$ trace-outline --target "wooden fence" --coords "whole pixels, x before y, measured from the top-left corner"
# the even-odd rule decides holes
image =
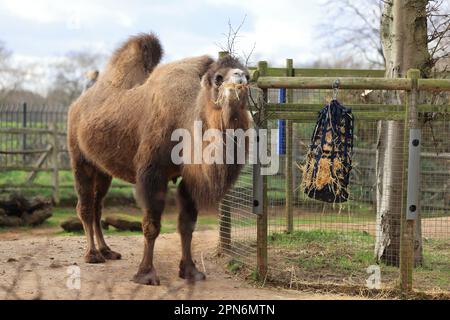
[[[380,120],[393,120],[404,122],[411,129],[417,129],[418,117],[432,115],[432,120],[439,122],[448,133],[448,121],[450,114],[450,104],[447,99],[440,107],[432,104],[417,104],[417,98],[419,91],[436,92],[450,92],[450,80],[432,79],[419,79],[416,72],[410,72],[410,78],[394,79],[384,79],[384,70],[313,70],[293,68],[292,60],[288,59],[285,68],[269,68],[266,61],[258,62],[258,67],[252,69],[252,79],[262,91],[263,100],[257,99],[258,105],[256,109],[262,112],[266,120],[264,125],[273,128],[274,121],[285,120],[285,151],[282,178],[270,179],[277,180],[277,187],[284,188],[280,198],[274,202],[279,206],[273,207],[273,183],[269,184],[266,176],[260,184],[254,177],[258,175],[259,166],[253,167],[253,185],[251,192],[254,198],[247,201],[248,191],[244,189],[249,185],[248,178],[237,191],[233,190],[225,199],[221,206],[220,241],[222,251],[242,261],[248,261],[254,254],[257,273],[260,279],[266,279],[269,272],[269,263],[277,268],[279,260],[269,262],[269,242],[273,228],[289,234],[300,224],[293,219],[296,202],[296,196],[292,179],[295,175],[293,162],[305,155],[293,155],[293,149],[299,142],[299,137],[295,132],[295,123],[313,124],[317,117],[317,113],[325,103],[296,102],[295,94],[299,91],[308,93],[316,99],[315,92],[327,89],[330,93],[333,84],[338,79],[340,83],[339,88],[345,90],[373,91],[390,90],[403,91],[406,97],[407,104],[385,105],[381,97],[379,103],[370,104],[366,102],[345,105],[351,108],[359,124],[366,123],[376,123]],[[419,190],[419,185],[412,186],[421,194],[433,194],[425,203],[421,203],[421,209],[442,210],[445,217],[449,211],[447,181],[450,182],[450,173],[440,168],[423,170],[410,166],[408,171],[400,172],[398,177],[402,182],[404,192],[400,196],[399,200],[405,210],[398,214],[401,225],[400,264],[400,282],[403,290],[408,292],[412,287],[414,225],[416,221],[407,215],[406,208],[413,208],[407,204],[407,174],[413,174],[432,177],[428,186]],[[438,137],[445,145],[444,152],[437,152],[432,148],[422,146],[421,158],[434,163],[448,163],[450,156],[448,145],[448,136]],[[376,154],[376,140],[372,144],[354,149],[358,157],[365,156],[373,159]],[[254,244],[246,244],[252,241],[252,213],[255,218],[256,239]],[[309,207],[297,213],[297,221],[303,221]],[[330,223],[332,229],[343,228],[340,220]],[[362,181],[366,186],[375,189],[375,178],[371,181]],[[445,199],[440,208],[433,199],[437,196]],[[365,172],[374,172],[376,167],[366,166]],[[349,222],[349,231],[358,226]],[[442,228],[447,228],[446,220],[442,220]],[[310,231],[311,223],[302,226]],[[274,211],[285,211],[274,216]],[[404,156],[412,151],[405,149]],[[282,95],[285,101],[277,101]],[[262,211],[254,206],[263,206]],[[282,224],[282,230],[275,226]],[[441,228],[439,232],[449,232]],[[443,182],[433,186],[436,181]],[[271,250],[277,250],[272,244]],[[262,198],[255,198],[262,193]],[[375,221],[370,225],[375,228]],[[407,155],[405,159],[408,168]],[[319,229],[321,225],[313,226]],[[285,221],[280,222],[279,217]]]
[[[418,114],[425,109],[431,111],[434,106],[417,105],[417,99],[420,91],[450,91],[450,80],[430,79],[419,79],[419,72],[411,70],[408,74],[408,78],[396,79],[349,77],[339,78],[339,88],[353,90],[357,89],[364,90],[401,90],[407,92],[406,106],[395,106],[404,109],[399,111],[378,111],[378,105],[373,109],[362,105],[363,111],[355,110],[354,115],[360,120],[394,120],[405,121],[406,126],[411,130],[418,130]],[[267,89],[330,89],[337,77],[292,77],[292,62],[288,61],[284,76],[267,76],[267,62],[258,63],[257,85],[262,90],[267,103]],[[400,281],[402,289],[407,291],[412,289],[412,277],[414,262],[414,228],[416,220],[415,216],[410,209],[405,209],[408,213],[401,213],[401,221],[400,270]],[[257,267],[260,277],[264,278],[268,272],[267,239],[268,232],[267,209],[267,187],[255,185],[263,190],[266,200],[262,201],[264,206],[262,214],[258,215],[257,226],[258,230],[257,257]],[[302,110],[303,106],[290,103],[261,105],[257,108],[266,114],[269,119],[282,119],[294,121],[302,121],[306,119],[314,119],[317,114]],[[419,182],[420,169],[411,159],[411,155],[416,151],[407,144],[405,154],[410,153],[410,159],[406,161],[405,168],[408,168],[408,174],[404,173],[397,178],[402,179],[403,189],[403,203],[402,208],[417,208],[419,204],[410,202],[409,197],[413,198],[410,192],[413,188],[419,190],[419,185],[412,185],[407,183],[414,175]],[[287,180],[286,187],[286,202],[287,219],[292,221],[292,211],[293,187],[291,182]],[[292,158],[288,152],[286,177],[292,177]],[[292,127],[286,130],[287,147],[292,146]],[[448,119],[449,105],[444,111],[440,110]],[[288,222],[287,226],[291,226],[293,222]],[[267,181],[264,177],[264,184],[267,185]],[[287,128],[291,125],[288,121]]]
[[[0,184],[0,191],[5,192],[27,189],[51,189],[53,200],[57,205],[60,201],[60,189],[74,189],[73,184],[60,184],[60,172],[71,170],[66,141],[67,121],[67,107],[36,105],[29,105],[25,103],[18,105],[0,105],[0,175],[15,171],[27,172],[26,178],[22,181],[10,181]],[[35,182],[40,172],[50,173],[51,177],[50,183],[46,184]],[[129,184],[114,182],[112,188],[130,188]]]
[[[32,134],[44,135],[49,137],[49,142],[45,148],[37,148],[35,149],[27,148],[20,150],[9,151],[7,150],[0,150],[0,155],[39,155],[38,160],[33,164],[29,166],[25,165],[20,165],[5,167],[0,167],[0,172],[11,171],[29,171],[25,184],[17,184],[13,186],[18,189],[31,187],[42,187],[40,188],[51,187],[53,190],[53,199],[56,204],[58,204],[60,200],[59,193],[59,171],[67,168],[60,167],[59,154],[62,152],[66,152],[66,150],[60,150],[59,148],[61,137],[66,135],[66,131],[59,131],[57,124],[55,123],[50,125],[48,129],[43,128],[39,129],[35,128],[0,128],[0,134],[14,134],[22,136]],[[51,186],[47,186],[32,184],[38,172],[42,171],[50,171],[52,174],[52,182]],[[47,159],[50,159],[51,163],[51,168],[42,168]],[[14,185],[3,185],[2,188],[10,188]]]

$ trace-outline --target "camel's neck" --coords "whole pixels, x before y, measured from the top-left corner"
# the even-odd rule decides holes
[[[223,197],[236,180],[243,165],[236,163],[225,163],[226,144],[227,140],[222,141],[213,140],[216,142],[207,141],[203,143],[203,164],[184,166],[183,175],[191,189],[191,194],[199,206],[216,205]],[[195,115],[195,120],[202,121],[203,131],[210,129],[218,129],[224,133],[228,129],[240,129],[247,130],[250,122],[247,112],[244,108],[234,108],[235,112],[228,112],[217,107],[211,99],[204,98],[197,100],[203,104],[197,104],[197,111]],[[215,158],[216,153],[205,161],[205,157],[210,157],[211,144],[218,148],[223,148],[222,163],[218,163],[214,162],[210,164],[209,160]]]

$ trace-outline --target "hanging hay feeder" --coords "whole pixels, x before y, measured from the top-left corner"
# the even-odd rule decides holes
[[[302,188],[309,197],[318,200],[331,203],[339,203],[347,201],[349,196],[348,189],[349,179],[351,168],[351,158],[353,147],[353,137],[354,119],[351,110],[344,107],[337,100],[333,99],[330,104],[324,107],[320,112],[311,141],[310,147],[308,151],[305,164],[302,168],[303,173],[302,184]]]

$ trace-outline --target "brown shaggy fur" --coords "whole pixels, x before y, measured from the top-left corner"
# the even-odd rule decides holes
[[[153,34],[140,34],[129,39],[118,48],[114,53],[106,69],[102,74],[100,80],[116,88],[129,89],[133,87],[137,84],[141,84],[147,79],[149,75],[161,60],[163,53],[162,47],[158,38]]]
[[[160,222],[169,180],[183,177],[178,189],[178,200],[180,208],[179,229],[182,241],[182,258],[180,264],[180,277],[194,281],[204,279],[204,275],[197,270],[192,260],[190,246],[197,215],[197,208],[217,203],[236,179],[241,169],[241,165],[218,165],[196,164],[175,165],[171,160],[171,150],[177,142],[170,141],[174,129],[184,128],[192,132],[195,121],[203,121],[203,130],[215,128],[223,131],[228,128],[241,128],[245,130],[250,126],[246,109],[247,88],[240,89],[237,98],[233,95],[220,104],[215,103],[222,81],[218,82],[218,73],[225,84],[228,80],[228,71],[232,69],[243,70],[248,80],[248,73],[238,61],[230,57],[216,61],[206,56],[191,58],[155,67],[160,60],[162,51],[158,39],[152,35],[142,35],[131,39],[114,54],[106,70],[93,88],[82,95],[70,108],[68,123],[68,144],[79,198],[77,210],[82,221],[88,241],[88,248],[85,260],[90,263],[98,263],[110,259],[120,259],[121,255],[109,249],[104,240],[100,224],[102,200],[110,185],[113,176],[135,184],[140,203],[144,211],[143,230],[146,242],[143,259],[134,280],[138,283],[156,285],[160,283],[153,265],[153,247],[161,226]],[[97,240],[99,251],[95,247],[94,236]],[[145,82],[141,79],[150,72]]]

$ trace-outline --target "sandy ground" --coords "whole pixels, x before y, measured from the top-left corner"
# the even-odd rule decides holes
[[[200,270],[206,270],[207,280],[192,286],[177,277],[178,265],[180,253],[180,243],[178,234],[165,234],[160,236],[156,245],[156,267],[161,279],[161,286],[156,287],[137,285],[130,281],[137,268],[142,254],[143,236],[111,236],[106,239],[113,249],[122,253],[123,259],[119,261],[109,261],[105,264],[90,265],[83,262],[85,243],[84,237],[54,237],[32,236],[16,238],[12,235],[0,241],[0,299],[181,299],[193,299],[197,300],[208,299],[354,299],[355,297],[331,294],[327,295],[276,288],[259,288],[230,274],[215,256],[218,232],[214,230],[195,232],[193,246],[195,259]],[[76,267],[80,270],[80,290],[67,288],[67,284],[77,285]]]

